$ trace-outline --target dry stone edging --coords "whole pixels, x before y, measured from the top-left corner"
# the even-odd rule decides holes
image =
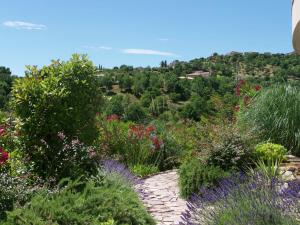
[[[158,225],[179,225],[180,222],[183,222],[181,218],[181,214],[187,209],[186,201],[179,196],[178,175],[177,170],[171,170],[156,174],[152,176],[145,178],[138,188],[143,191],[142,201],[148,211],[153,217],[156,221]]]

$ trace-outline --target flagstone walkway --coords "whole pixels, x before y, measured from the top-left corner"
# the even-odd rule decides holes
[[[179,197],[178,175],[176,170],[171,170],[153,176],[145,179],[141,187],[139,188],[143,189],[145,195],[142,200],[145,205],[147,209],[157,222],[157,225],[177,225],[182,222],[181,217],[181,213],[186,210],[186,201]]]

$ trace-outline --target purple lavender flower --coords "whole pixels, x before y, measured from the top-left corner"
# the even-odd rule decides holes
[[[300,216],[300,185],[298,181],[289,182],[288,187],[281,181],[276,178],[270,180],[260,174],[256,174],[251,176],[247,176],[243,174],[236,174],[231,177],[220,181],[216,187],[210,188],[205,187],[200,189],[199,195],[193,195],[187,202],[188,210],[182,214],[182,218],[185,224],[189,225],[210,224],[214,225],[223,224],[247,224],[251,225],[262,224],[284,224],[288,225],[297,224],[297,220]]]
[[[118,162],[119,161],[111,160],[103,160],[101,164],[104,170],[109,173],[116,173],[120,175],[127,181],[133,185],[137,185],[141,183],[141,179],[138,178],[131,173],[123,164]]]

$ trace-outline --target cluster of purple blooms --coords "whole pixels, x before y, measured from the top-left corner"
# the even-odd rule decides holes
[[[204,187],[200,189],[199,194],[194,194],[188,201],[188,210],[182,214],[183,223],[180,225],[192,225],[207,224],[211,225],[224,224],[245,224],[249,225],[264,224],[284,224],[280,222],[285,221],[285,224],[294,224],[295,219],[300,219],[300,185],[299,181],[290,181],[288,185],[276,178],[271,179],[267,178],[260,174],[256,174],[249,177],[244,174],[235,174],[234,176],[220,181],[215,188],[208,188]]]
[[[136,192],[139,194],[140,198],[144,199],[147,195],[143,189],[142,186],[144,182],[141,178],[137,177],[130,172],[125,165],[115,160],[103,160],[101,163],[101,165],[104,171],[110,174],[117,174],[120,176],[127,182],[131,185],[132,185]]]

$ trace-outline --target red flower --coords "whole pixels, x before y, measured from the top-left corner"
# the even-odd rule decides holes
[[[106,118],[107,121],[118,121],[120,119],[118,115],[114,114],[110,115],[109,114]]]
[[[0,165],[1,165],[5,164],[8,159],[9,159],[9,155],[8,152],[4,151],[3,148],[0,147]]]
[[[263,88],[259,85],[256,85],[255,88],[256,91],[259,91]]]
[[[154,147],[156,150],[160,149],[160,143],[157,137],[152,137],[154,138],[151,138],[152,143]]]
[[[154,127],[156,126],[151,125],[147,127],[146,130],[147,135],[149,135],[153,132],[154,132],[156,128]]]
[[[130,137],[134,137],[140,139],[144,136],[145,132],[145,129],[143,125],[133,125],[129,126],[129,135]]]

